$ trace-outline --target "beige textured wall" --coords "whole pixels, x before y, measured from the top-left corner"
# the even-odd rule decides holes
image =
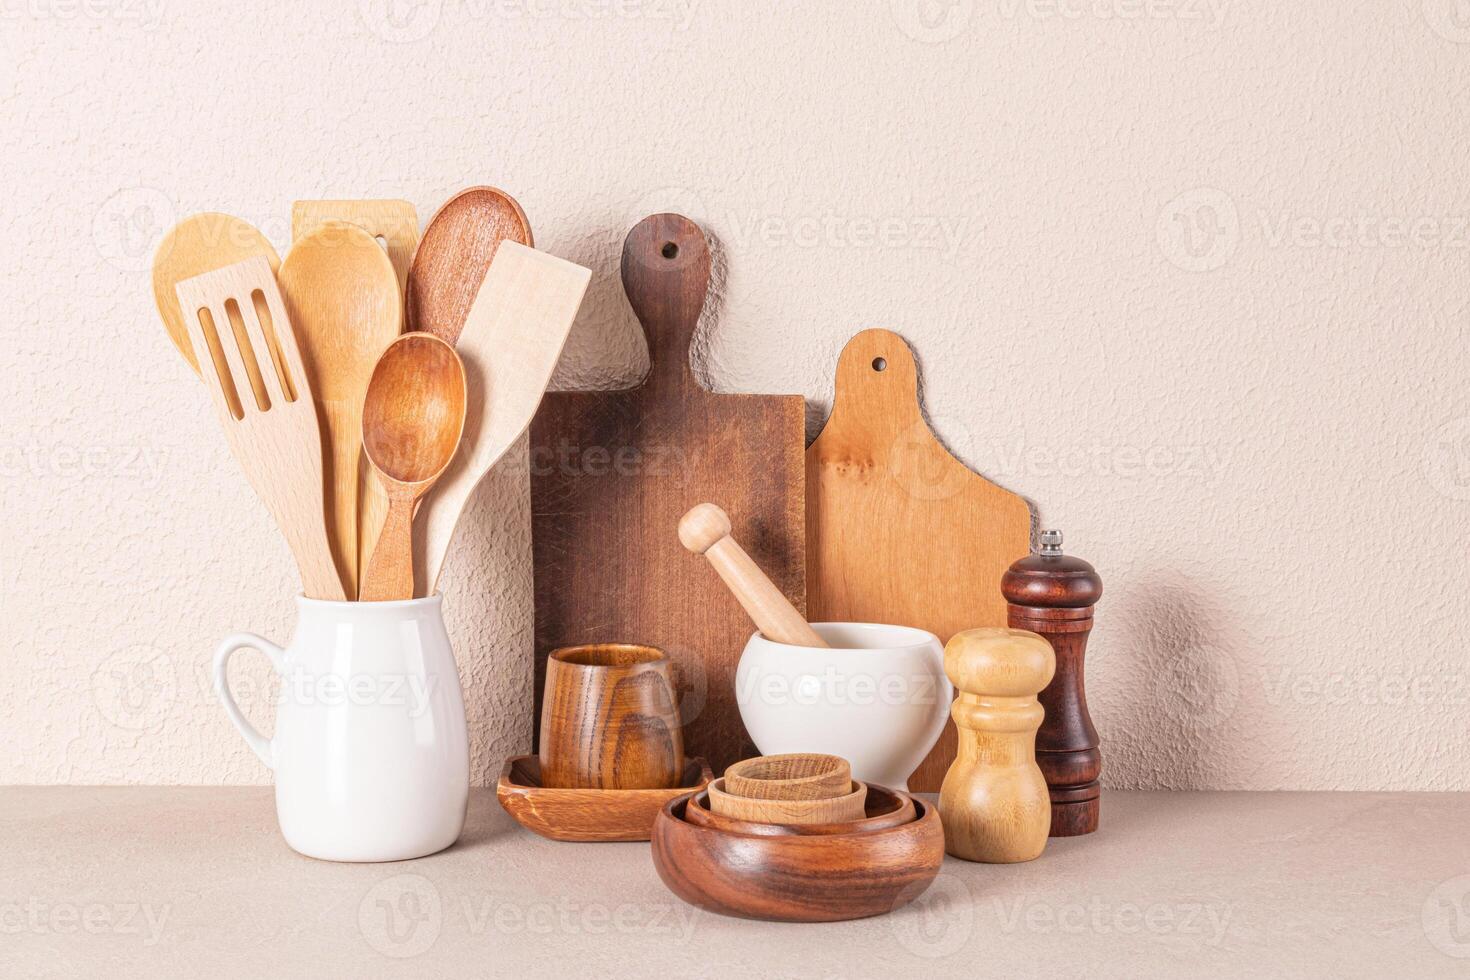
[[[0,575],[7,669],[0,690],[0,783],[261,782],[267,778],[209,695],[205,665],[214,641],[235,628],[288,636],[294,574],[285,549],[232,463],[201,390],[155,320],[146,272],[154,241],[177,216],[217,208],[256,222],[284,252],[293,198],[403,196],[427,215],[456,188],[486,181],[512,190],[528,210],[540,246],[592,267],[596,277],[554,384],[593,387],[637,378],[645,356],[615,274],[622,235],[647,212],[678,209],[702,221],[724,252],[723,315],[702,337],[703,372],[719,390],[805,393],[814,431],[830,404],[833,367],[845,338],[868,325],[900,330],[918,350],[933,427],[968,463],[1030,499],[1106,577],[1088,684],[1114,787],[1470,789],[1467,538],[1470,522],[1470,192],[1470,18],[1458,0],[1040,0],[718,3],[713,0],[458,0],[304,4],[143,0],[0,0],[0,312],[0,478],[5,486]],[[445,579],[468,694],[477,780],[529,741],[529,545],[525,468],[507,467],[481,490]],[[258,685],[249,712],[269,718],[268,690]]]

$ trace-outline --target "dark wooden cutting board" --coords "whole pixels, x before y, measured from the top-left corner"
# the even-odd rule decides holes
[[[804,400],[800,395],[716,394],[699,385],[690,368],[690,346],[705,300],[710,274],[710,252],[698,225],[676,214],[659,214],[640,221],[625,240],[621,268],[625,293],[646,334],[651,368],[641,386],[621,391],[547,393],[531,426],[531,485],[535,595],[535,689],[538,732],[547,654],[559,646],[607,642],[643,643],[662,648],[675,663],[687,755],[706,757],[716,772],[756,752],[740,720],[734,689],[735,666],[754,625],[714,573],[677,540],[677,521],[695,503],[714,502],[729,512],[737,538],[799,610],[805,607]]]

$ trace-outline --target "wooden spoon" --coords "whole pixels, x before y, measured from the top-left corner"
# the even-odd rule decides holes
[[[152,272],[156,307],[173,343],[195,372],[199,374],[199,364],[190,341],[188,321],[180,306],[176,290],[179,282],[258,256],[266,257],[273,274],[280,265],[277,253],[268,240],[253,226],[237,218],[221,213],[208,212],[189,216],[164,235],[155,253]],[[216,338],[206,335],[219,377],[227,374],[229,366]],[[273,335],[267,338],[277,374],[283,377],[287,372],[280,355],[280,347]],[[258,370],[251,370],[248,376],[258,400],[265,394],[264,382]],[[237,344],[249,346],[243,325],[232,318]]]
[[[388,504],[379,483],[361,470],[362,401],[379,355],[402,332],[403,310],[396,274],[386,252],[368,232],[347,222],[328,221],[296,241],[280,268],[279,282],[317,403],[327,449],[326,476],[330,536],[349,598],[357,598],[361,570],[380,532]]]
[[[481,186],[462,190],[439,209],[426,227],[410,268],[407,291],[407,321],[409,330],[431,333],[455,345],[501,242],[506,239],[527,246],[533,246],[531,228],[518,202],[500,190]]]
[[[727,512],[712,503],[700,503],[681,518],[678,528],[679,539],[689,552],[704,555],[751,618],[762,635],[774,642],[806,647],[829,647],[731,535],[732,527]]]
[[[384,351],[372,374],[362,411],[362,435],[364,448],[385,489],[390,504],[382,535],[366,569],[360,596],[364,602],[413,598],[412,522],[415,503],[433,485],[453,457],[462,435],[466,408],[466,379],[463,365],[451,345],[428,333],[410,333],[399,338]]]

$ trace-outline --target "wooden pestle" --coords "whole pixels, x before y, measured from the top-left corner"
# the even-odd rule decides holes
[[[702,503],[689,510],[679,521],[678,533],[681,543],[691,552],[704,555],[754,622],[761,634],[775,642],[804,647],[829,647],[732,537],[729,516],[714,503]]]

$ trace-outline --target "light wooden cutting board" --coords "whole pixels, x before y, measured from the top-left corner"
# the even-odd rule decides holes
[[[915,361],[905,341],[895,333],[874,329],[854,335],[840,355],[832,416],[806,454],[807,607],[809,620],[889,623],[927,629],[946,642],[956,632],[974,627],[1006,625],[1007,615],[999,584],[1005,569],[1029,551],[1030,515],[1027,502],[969,470],[938,442],[921,414]],[[953,720],[911,780],[913,791],[937,792],[957,749]]]
[[[754,625],[705,560],[686,551],[676,535],[680,516],[699,502],[715,502],[729,513],[737,539],[799,609],[804,605],[803,485],[804,399],[799,395],[716,394],[697,383],[689,364],[690,345],[708,290],[711,255],[697,225],[676,214],[648,217],[629,233],[622,255],[623,285],[647,337],[651,366],[642,385],[622,392],[548,392],[531,427],[531,482],[536,613],[536,701],[539,720],[548,652],[563,645],[628,641],[660,647],[672,658],[680,691],[686,755],[706,757],[715,771],[756,753],[739,717],[734,688],[735,667]]]

